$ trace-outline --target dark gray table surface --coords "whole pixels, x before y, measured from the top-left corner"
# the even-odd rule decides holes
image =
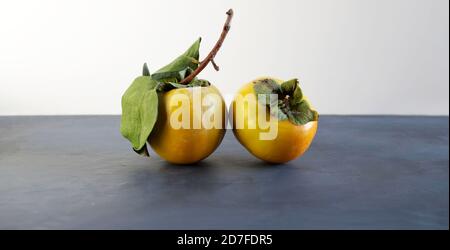
[[[266,165],[250,155],[234,138],[230,130],[216,152],[200,164],[193,166],[176,166],[168,164],[153,154],[153,159],[140,157],[130,150],[128,142],[119,134],[120,117],[116,116],[53,116],[47,117],[0,117],[0,229],[449,229],[449,130],[448,117],[321,116],[318,133],[309,151],[301,158],[284,165]]]

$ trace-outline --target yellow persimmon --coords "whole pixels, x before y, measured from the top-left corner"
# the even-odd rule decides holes
[[[233,117],[233,131],[235,136],[242,145],[252,154],[258,158],[267,162],[274,163],[282,163],[287,162],[301,156],[309,147],[315,136],[318,127],[318,123],[317,119],[301,125],[295,124],[288,119],[280,120],[276,117],[270,114],[269,108],[259,102],[255,91],[254,84],[262,79],[268,79],[281,86],[282,80],[267,77],[257,79],[244,85],[235,96],[230,107],[230,112]],[[273,138],[267,139],[262,139],[261,135],[274,128],[262,128],[258,126],[261,122],[260,117],[261,113],[255,112],[255,108],[262,112],[274,122],[276,133]],[[303,96],[302,98],[307,104],[307,99]],[[243,97],[246,97],[245,102],[241,102]]]
[[[161,157],[169,162],[177,164],[191,164],[199,161],[209,156],[220,144],[225,134],[226,112],[224,100],[217,88],[211,85],[207,87],[181,88],[171,90],[160,94],[158,110],[158,118],[154,129],[149,136],[148,141],[154,151]]]

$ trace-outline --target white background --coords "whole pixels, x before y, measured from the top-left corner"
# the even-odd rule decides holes
[[[259,76],[270,75],[285,79],[300,77],[303,90],[321,114],[410,114],[449,115],[449,0],[285,0],[173,1],[132,1],[66,0],[14,1],[0,0],[0,115],[103,114],[121,114],[120,97],[134,78],[141,73],[142,63],[148,62],[153,72],[184,51],[199,36],[203,37],[201,57],[208,53],[221,32],[226,10],[231,7],[235,10],[231,31],[216,59],[221,68],[221,72],[215,72],[210,65],[201,75],[215,84],[228,99],[242,84]]]

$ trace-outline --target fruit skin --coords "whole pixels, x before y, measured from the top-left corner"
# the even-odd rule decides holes
[[[158,118],[154,129],[150,135],[148,141],[154,151],[162,158],[171,163],[178,164],[192,164],[201,161],[210,155],[220,144],[225,134],[226,112],[225,103],[217,88],[212,85],[208,87],[200,87],[202,102],[207,94],[216,94],[220,97],[221,105],[216,105],[212,108],[208,107],[216,111],[221,111],[222,117],[222,125],[220,129],[214,128],[208,129],[203,127],[200,129],[193,129],[192,127],[194,116],[193,108],[194,104],[193,99],[193,88],[184,88],[174,89],[160,94],[158,112]],[[191,128],[187,129],[182,128],[178,129],[173,128],[170,124],[170,116],[174,111],[180,105],[174,96],[178,94],[184,94],[189,96]],[[202,106],[203,113],[206,108]],[[194,119],[201,119],[201,117],[197,117]]]
[[[262,79],[271,77],[263,77],[246,84],[240,89],[234,98],[230,108],[230,112],[233,116],[233,133],[238,140],[251,154],[264,161],[271,163],[284,163],[301,156],[309,147],[314,138],[318,128],[318,121],[312,121],[304,125],[295,125],[288,120],[278,121],[278,132],[277,137],[273,140],[260,140],[259,136],[261,132],[265,132],[268,130],[261,130],[257,125],[255,129],[249,129],[247,124],[257,123],[255,117],[248,116],[248,111],[249,105],[244,105],[242,109],[244,120],[244,128],[240,129],[236,129],[236,102],[238,95],[246,96],[248,93],[257,102],[256,96],[253,87],[253,82]],[[283,81],[273,78],[280,85]],[[258,108],[262,106],[262,105],[258,103]],[[276,117],[272,117],[272,119],[277,119]]]

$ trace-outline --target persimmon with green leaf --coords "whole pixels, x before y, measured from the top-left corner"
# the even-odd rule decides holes
[[[213,60],[221,46],[230,28],[230,23],[234,12],[230,9],[227,13],[227,19],[219,39],[211,51],[203,60],[199,61],[200,38],[191,45],[187,51],[168,64],[152,74],[145,63],[142,72],[142,76],[137,77],[126,91],[122,97],[121,134],[130,141],[134,151],[141,155],[150,156],[147,147],[147,142],[159,156],[172,163],[179,164],[190,164],[195,163],[209,156],[220,144],[225,134],[226,110],[224,101],[217,88],[208,81],[196,78],[198,74],[211,62],[216,70],[220,70]],[[204,126],[205,117],[202,113],[220,114],[216,126]],[[179,117],[186,121],[181,127],[177,126]],[[196,102],[202,104],[196,107]]]
[[[318,126],[318,113],[311,106],[307,98],[303,94],[297,79],[285,81],[270,77],[264,77],[255,80],[244,85],[236,94],[230,107],[230,111],[233,117],[233,133],[238,140],[250,153],[264,161],[272,163],[282,163],[290,161],[304,154],[309,147],[315,136]],[[266,123],[267,126],[262,126]]]

